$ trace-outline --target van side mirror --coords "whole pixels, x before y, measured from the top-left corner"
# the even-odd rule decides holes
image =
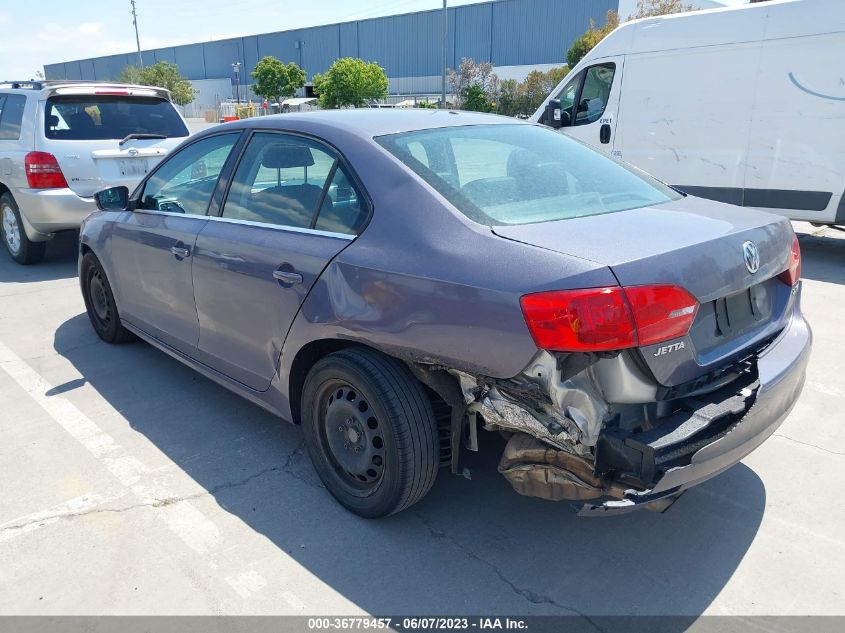
[[[100,211],[105,211],[128,210],[129,192],[127,186],[117,186],[100,191],[95,194],[95,198],[97,206]]]
[[[555,129],[568,126],[571,124],[569,111],[562,111],[560,101],[556,99],[552,99],[547,103],[545,114],[545,124]]]

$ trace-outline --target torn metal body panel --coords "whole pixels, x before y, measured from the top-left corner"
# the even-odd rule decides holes
[[[803,384],[812,338],[807,322],[797,318],[776,338],[750,356],[743,357],[708,378],[666,390],[637,365],[631,354],[622,353],[575,364],[545,351],[539,354],[519,376],[506,382],[457,372],[468,410],[481,414],[487,430],[512,432],[498,468],[518,493],[545,499],[585,502],[580,514],[589,516],[624,513],[641,507],[664,512],[686,489],[718,474],[744,457],[775,431],[791,409]],[[567,375],[566,367],[581,369],[574,375]]]

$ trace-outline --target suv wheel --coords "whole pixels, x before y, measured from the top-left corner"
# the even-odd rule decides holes
[[[43,260],[46,249],[46,242],[32,242],[27,236],[24,230],[17,204],[9,193],[4,193],[0,198],[0,234],[7,251],[15,262],[26,265],[37,263]]]
[[[89,319],[95,331],[102,340],[109,343],[123,343],[135,340],[135,336],[121,324],[119,315],[110,284],[99,261],[93,253],[89,252],[83,256],[80,268],[80,283],[85,304]]]
[[[351,348],[328,355],[317,362],[309,373],[303,389],[301,415],[305,443],[312,461],[322,481],[334,497],[349,510],[363,517],[376,518],[399,512],[420,500],[433,486],[439,463],[436,423],[427,394],[405,365],[396,360],[365,348]]]

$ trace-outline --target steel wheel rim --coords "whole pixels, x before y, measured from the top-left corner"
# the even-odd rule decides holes
[[[14,212],[9,205],[4,205],[2,215],[2,223],[5,242],[8,248],[14,255],[20,253],[21,242],[20,229]]]
[[[106,287],[105,282],[99,270],[93,269],[89,275],[88,286],[88,295],[92,309],[96,318],[103,327],[107,327],[111,319],[111,312],[110,303],[108,300],[108,291]]]
[[[355,387],[343,381],[333,381],[324,386],[319,402],[320,439],[329,462],[345,487],[352,493],[360,496],[368,494],[378,487],[383,477],[386,458],[386,452],[382,424],[366,397]]]

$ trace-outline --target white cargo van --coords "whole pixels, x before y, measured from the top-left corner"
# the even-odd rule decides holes
[[[793,218],[823,224],[845,224],[845,0],[774,0],[764,3],[637,20],[622,24],[581,60],[532,117],[634,165],[690,194],[744,206],[763,208]]]

